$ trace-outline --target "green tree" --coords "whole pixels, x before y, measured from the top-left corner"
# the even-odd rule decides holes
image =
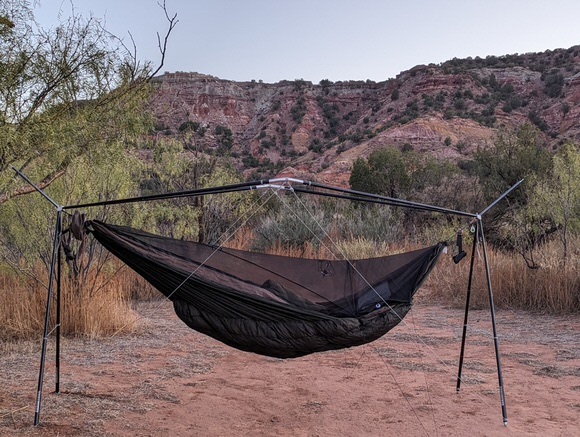
[[[526,124],[515,130],[500,130],[494,142],[490,147],[478,149],[474,156],[476,171],[483,189],[484,200],[490,203],[501,193],[520,180],[524,179],[523,186],[512,194],[511,199],[516,202],[516,206],[527,203],[531,191],[539,178],[546,177],[551,169],[551,158],[537,130],[529,124]]]
[[[136,194],[133,170],[139,167],[128,151],[151,126],[144,106],[149,96],[149,81],[155,73],[150,62],[142,63],[92,16],[86,19],[75,13],[52,30],[40,28],[35,22],[32,3],[26,0],[8,0],[0,3],[0,111],[0,205],[0,256],[21,274],[31,275],[37,259],[48,262],[54,222],[51,206],[39,196],[21,196],[35,190],[15,176],[8,166],[18,167],[59,203],[63,205],[110,199]],[[76,263],[70,270],[78,285],[93,263],[94,247],[87,250],[87,264]],[[162,5],[169,22],[169,31],[160,46],[162,65],[168,37],[176,22],[176,17],[170,18]],[[105,208],[91,213],[92,218],[104,218],[114,212]],[[126,218],[134,215],[125,211]]]
[[[65,173],[45,190],[49,196],[63,205],[96,202],[102,200],[137,195],[134,179],[138,176],[140,161],[125,152],[124,144],[119,141],[115,145],[102,150],[98,150],[90,156],[81,156],[68,166]],[[40,196],[18,196],[0,207],[0,232],[2,239],[0,246],[0,256],[4,262],[19,272],[39,282],[43,280],[36,276],[34,266],[40,260],[49,266],[51,249],[51,236],[53,232],[55,215],[53,207]],[[103,252],[97,252],[92,239],[82,258],[67,258],[70,275],[77,281],[77,285],[85,279],[91,267],[99,264],[103,259],[96,260]],[[92,219],[120,219],[125,222],[134,216],[132,205],[120,207],[84,209]],[[77,252],[79,244],[69,240],[72,252]],[[65,229],[68,225],[68,216],[64,215]]]
[[[558,229],[558,234],[562,247],[562,258],[565,263],[571,252],[569,247],[572,235],[577,235],[580,231],[580,150],[578,146],[573,144],[566,144],[552,157],[553,171],[550,177],[539,182],[535,189],[531,207],[538,211],[545,211]]]
[[[484,201],[488,203],[492,201],[499,195],[520,180],[524,179],[523,183],[502,203],[502,207],[494,208],[493,213],[486,225],[490,241],[509,249],[515,250],[521,254],[530,268],[538,268],[535,251],[546,238],[557,230],[557,226],[547,211],[531,207],[538,184],[550,177],[552,169],[552,160],[544,145],[538,132],[534,127],[527,124],[515,130],[503,130],[499,132],[493,145],[487,148],[478,150],[474,157],[476,170],[482,189]]]
[[[434,158],[422,155],[406,148],[404,153],[393,147],[387,147],[371,153],[367,161],[361,158],[354,161],[350,179],[350,185],[353,189],[395,197],[421,197],[421,193],[430,187],[439,187],[445,178],[451,177],[458,173],[459,169],[454,165],[447,162],[440,162]]]
[[[230,193],[211,196],[178,199],[162,202],[154,202],[142,206],[132,218],[137,227],[177,238],[191,239],[214,244],[219,242],[220,238],[239,218],[247,213],[252,197],[247,194]],[[166,138],[159,142],[154,152],[154,160],[146,164],[142,178],[141,189],[146,190],[146,194],[152,194],[211,187],[241,182],[241,178],[226,160],[204,153],[195,147],[196,143],[185,138]]]
[[[131,135],[145,130],[149,122],[146,112],[141,109],[148,96],[148,82],[163,64],[168,36],[177,21],[166,14],[169,21],[169,30],[160,48],[162,57],[161,66],[154,71],[150,62],[140,63],[125,46],[105,29],[100,21],[92,17],[85,19],[74,12],[70,18],[51,29],[39,28],[35,21],[33,7],[28,0],[8,0],[0,3],[0,51],[2,58],[0,65],[0,204],[17,195],[32,192],[31,188],[14,179],[12,171],[5,171],[12,165],[34,176],[40,187],[44,188],[63,175],[67,167],[78,157],[86,156],[119,140],[130,142]]]
[[[391,197],[404,197],[408,192],[411,186],[411,180],[402,152],[395,148],[390,147],[381,149],[372,153],[366,161],[361,158],[357,158],[354,162],[349,182],[352,189],[390,196]]]

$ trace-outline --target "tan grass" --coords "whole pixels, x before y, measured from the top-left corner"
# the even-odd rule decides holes
[[[84,286],[75,285],[73,281],[62,277],[61,288],[61,325],[63,334],[94,338],[119,333],[133,332],[136,328],[136,318],[131,308],[131,298],[136,297],[135,287],[145,280],[137,279],[133,273],[111,275],[103,274],[99,277],[90,277]],[[0,276],[0,318],[3,322],[0,328],[0,341],[8,341],[35,338],[43,331],[47,298],[47,288],[42,284],[24,278],[13,273],[6,273]],[[53,296],[51,302],[49,328],[52,332],[56,324],[56,287],[53,287]],[[150,286],[143,286],[145,297],[150,295]],[[44,283],[48,275],[38,268],[40,278],[44,275]]]
[[[564,263],[558,244],[554,242],[543,247],[541,255],[540,269],[529,269],[518,254],[501,252],[488,247],[488,258],[490,266],[492,289],[495,303],[498,307],[560,313],[580,312],[580,261],[578,257],[571,257]],[[460,305],[464,305],[469,269],[469,256],[457,265],[448,257],[443,257],[437,268],[433,271],[426,285],[431,292],[430,296],[442,301]],[[482,251],[476,252],[474,277],[472,286],[471,305],[476,308],[487,307],[489,302]],[[469,254],[471,248],[466,248]]]
[[[117,275],[112,278],[108,278],[106,284],[94,283],[97,287],[93,289],[81,286],[76,288],[69,280],[65,282],[62,292],[62,325],[63,333],[69,335],[79,335],[90,338],[96,338],[113,334],[133,332],[136,328],[136,317],[131,309],[130,302],[130,292],[127,288],[127,275]]]
[[[4,273],[0,278],[0,320],[4,321],[0,327],[0,340],[10,340],[22,338],[31,338],[32,335],[37,335],[44,323],[44,314],[46,302],[39,298],[38,286],[32,282],[21,278],[12,273]]]

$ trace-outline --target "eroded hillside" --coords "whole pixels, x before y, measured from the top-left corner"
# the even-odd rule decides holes
[[[189,147],[230,156],[234,164],[248,176],[269,177],[275,175],[302,177],[315,175],[321,181],[346,184],[354,158],[367,156],[374,150],[387,146],[416,151],[455,161],[466,160],[476,147],[488,144],[499,127],[533,123],[543,133],[547,147],[555,149],[566,141],[580,142],[580,45],[571,48],[535,54],[452,60],[439,65],[421,65],[383,82],[361,81],[335,82],[324,80],[317,84],[299,80],[269,84],[258,82],[236,82],[196,73],[167,73],[155,79],[156,92],[150,106],[157,122],[154,139],[163,136],[180,136]]]

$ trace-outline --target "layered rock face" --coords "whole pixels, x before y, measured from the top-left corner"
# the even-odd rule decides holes
[[[580,45],[571,48],[531,54],[469,59],[454,59],[439,65],[418,66],[384,82],[361,81],[333,82],[324,80],[317,84],[301,80],[269,84],[258,82],[236,82],[196,73],[167,73],[154,79],[156,90],[151,102],[151,109],[156,121],[156,137],[175,136],[197,150],[228,156],[234,165],[249,177],[292,176],[346,185],[353,161],[383,147],[396,147],[454,161],[466,160],[475,149],[489,144],[500,127],[515,127],[528,123],[536,125],[549,148],[556,149],[566,142],[580,143]]]

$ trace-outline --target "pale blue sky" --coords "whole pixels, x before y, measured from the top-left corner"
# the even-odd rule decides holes
[[[565,48],[580,44],[580,0],[299,0],[166,0],[169,12],[178,14],[179,23],[172,34],[163,71],[194,71],[236,81],[259,80],[270,83],[301,78],[317,83],[322,79],[383,81],[419,64],[440,63],[455,57],[459,58],[544,51],[548,49]],[[157,0],[72,0],[78,12],[105,20],[108,29],[119,36],[133,35],[138,45],[138,57],[158,62],[156,31],[164,33],[166,24]],[[61,18],[70,14],[71,0],[41,0],[35,14],[42,25],[54,25],[60,10]]]

